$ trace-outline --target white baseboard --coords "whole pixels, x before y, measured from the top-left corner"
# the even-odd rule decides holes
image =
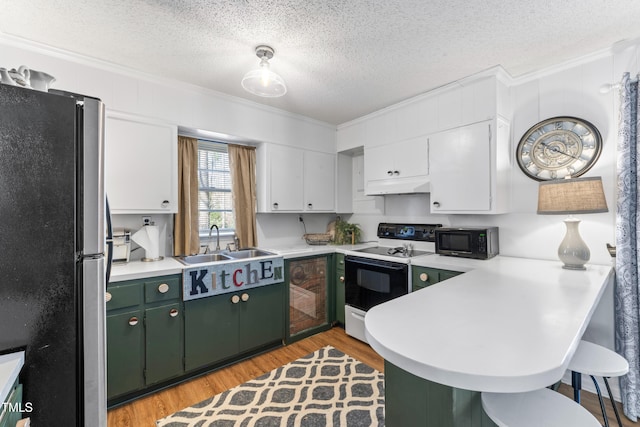
[[[621,402],[621,396],[619,384],[619,378],[609,378],[608,383],[609,383],[614,400]],[[582,390],[584,390],[596,394],[596,389],[591,378],[587,375],[582,375]],[[600,377],[596,377],[596,379],[600,388],[601,392],[605,398],[608,398],[608,394],[603,380]],[[571,371],[566,371],[561,381],[566,384],[571,385]]]

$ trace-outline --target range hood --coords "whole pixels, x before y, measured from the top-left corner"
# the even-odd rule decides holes
[[[419,177],[397,178],[399,177],[381,180],[372,180],[367,182],[365,186],[365,195],[369,196],[374,195],[410,194],[423,193],[430,193],[430,181],[428,176],[417,176]]]

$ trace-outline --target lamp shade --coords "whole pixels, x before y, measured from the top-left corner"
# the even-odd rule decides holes
[[[537,214],[582,214],[607,212],[608,210],[604,193],[602,182],[600,177],[591,177],[587,178],[582,178],[566,179],[540,182],[539,187]]]

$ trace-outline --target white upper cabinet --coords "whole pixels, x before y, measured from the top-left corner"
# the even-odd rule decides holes
[[[176,213],[178,208],[177,197],[178,189],[177,166],[177,126],[164,122],[107,111],[105,130],[105,188],[110,204],[111,212],[115,214],[138,213]]]
[[[309,151],[305,151],[303,156],[304,164],[304,174],[303,178],[304,186],[304,197],[305,203],[304,210],[309,211],[335,211],[335,202],[336,156],[331,154]]]
[[[501,119],[496,119],[459,127],[431,135],[429,140],[431,194],[431,213],[450,213],[496,214],[506,212],[508,207],[510,161],[508,148],[509,126],[507,122]]]
[[[296,148],[272,144],[264,144],[258,148],[258,212],[335,212],[335,197],[336,155],[304,150]]]
[[[429,169],[427,137],[421,137],[376,147],[365,147],[364,158],[365,182],[365,195],[374,195],[428,192],[429,187],[428,182]]]

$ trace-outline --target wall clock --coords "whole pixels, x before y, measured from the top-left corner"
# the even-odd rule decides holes
[[[564,116],[547,119],[531,127],[522,137],[517,147],[516,156],[519,167],[529,177],[538,181],[561,179],[567,177],[579,177],[589,170],[599,158],[602,148],[602,138],[596,127],[589,122],[575,117]]]

